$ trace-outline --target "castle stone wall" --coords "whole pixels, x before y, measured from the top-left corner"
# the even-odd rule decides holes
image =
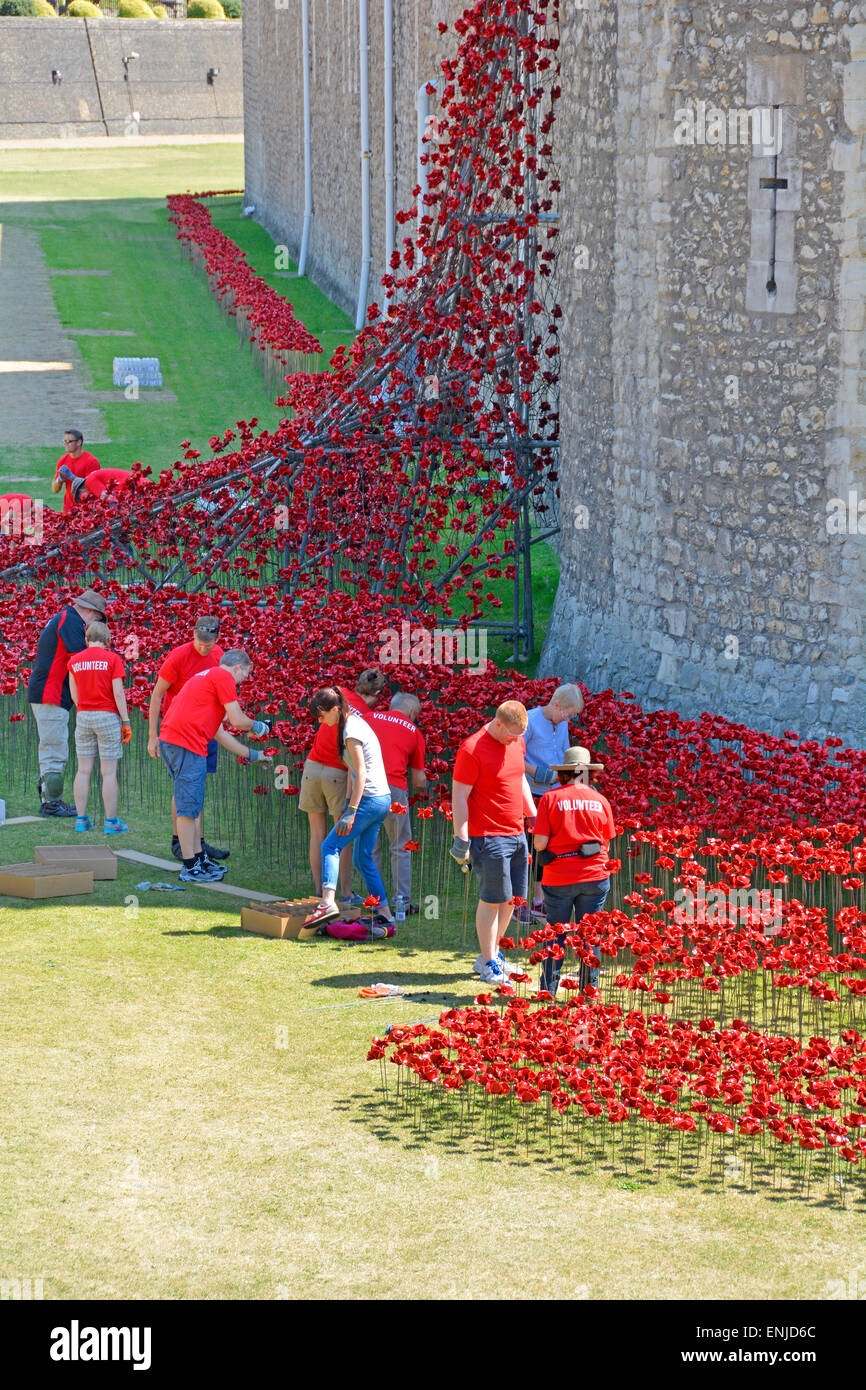
[[[576,671],[593,687],[632,690],[641,701],[692,716],[706,709],[777,732],[793,726],[802,736],[838,735],[859,746],[866,736],[866,662],[863,649],[864,538],[849,507],[843,534],[838,518],[843,501],[866,500],[866,422],[864,304],[866,285],[866,29],[862,6],[775,4],[738,12],[715,4],[623,1],[563,10],[563,91],[559,127],[563,220],[558,277],[562,304],[563,492],[562,578],[542,663],[545,672]],[[762,103],[780,107],[778,160],[761,145],[733,143],[727,114],[722,144],[709,142],[721,129],[700,126],[700,101],[728,113]],[[775,220],[776,294],[767,294]],[[774,192],[759,185],[766,178],[786,178],[786,188]]]

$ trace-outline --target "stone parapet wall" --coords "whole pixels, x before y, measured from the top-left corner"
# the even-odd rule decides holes
[[[183,134],[237,134],[243,130],[241,23],[194,20],[171,21],[110,19],[0,19],[0,139]],[[212,67],[220,71],[209,84],[206,75]],[[139,56],[124,65],[123,59],[135,51]],[[62,75],[59,82],[52,81],[52,70]]]

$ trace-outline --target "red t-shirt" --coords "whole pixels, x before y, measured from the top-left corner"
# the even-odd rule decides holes
[[[98,460],[91,454],[85,450],[75,459],[68,452],[58,459],[55,471],[55,479],[59,468],[67,465],[76,477],[84,477],[101,468]],[[65,483],[64,501],[62,510],[64,515],[73,509],[73,501],[71,491],[71,482],[67,479]]]
[[[161,740],[187,749],[202,756],[206,756],[208,742],[213,739],[224,719],[226,706],[237,699],[237,688],[234,678],[228,669],[218,666],[213,669],[200,672],[189,679],[174,699],[170,713],[162,723],[159,736]]]
[[[97,497],[101,496],[108,486],[113,483],[121,487],[125,486],[132,476],[131,470],[103,468],[89,473],[85,485],[85,489]]]
[[[524,825],[523,780],[525,768],[525,743],[522,736],[506,745],[493,738],[484,727],[464,741],[458,750],[454,767],[454,781],[472,785],[468,800],[468,832],[470,837],[491,835],[510,836],[523,834]]]
[[[337,753],[337,726],[321,724],[318,728],[309,756],[310,760],[345,772],[347,766]],[[370,715],[370,708],[360,696],[344,687],[339,687],[350,708],[365,718]]]
[[[575,853],[575,857],[545,865],[543,872],[544,883],[554,886],[599,880],[607,877],[608,840],[615,835],[615,825],[610,804],[604,796],[592,787],[582,784],[572,784],[546,791],[537,803],[537,815],[533,829],[534,834],[549,836],[548,849],[557,854]],[[599,841],[602,850],[596,855],[585,859],[576,853],[579,844],[588,841]]]
[[[19,526],[24,527],[31,526],[35,520],[37,504],[30,495],[22,494],[8,493],[0,495],[0,535],[7,535],[14,534]]]
[[[370,710],[368,714],[368,720],[379,738],[388,783],[392,786],[408,789],[407,769],[424,770],[425,737],[413,722],[395,711],[385,711],[379,712]]]
[[[78,697],[77,711],[103,711],[118,713],[111,682],[117,678],[123,680],[125,673],[124,663],[116,653],[106,648],[92,646],[69,657],[67,670],[74,675]]]
[[[161,708],[162,718],[166,716],[173,700],[191,676],[218,667],[224,654],[223,649],[216,643],[210,653],[203,656],[196,651],[194,643],[190,641],[169,651],[165,657],[157,675],[169,683],[169,687],[164,695]]]

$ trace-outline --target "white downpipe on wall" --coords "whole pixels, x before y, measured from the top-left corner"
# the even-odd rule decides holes
[[[393,0],[384,0],[383,20],[384,24],[384,157],[385,197],[385,225],[384,248],[385,273],[392,273],[390,263],[395,244],[395,188],[396,184],[394,138]],[[385,291],[384,304],[391,297]]]
[[[304,162],[304,213],[302,234],[298,266],[298,276],[305,276],[309,243],[312,209],[312,173],[311,126],[310,61],[309,0],[302,0],[302,54],[303,100]]]
[[[429,190],[427,168],[422,162],[422,156],[429,152],[425,146],[424,137],[426,133],[430,114],[430,95],[427,90],[428,85],[439,85],[435,83],[425,83],[419,88],[416,100],[417,122],[417,175],[416,182],[420,189],[417,201],[416,252],[416,269],[421,263],[422,257],[418,245],[418,237],[422,217],[425,213],[422,200]]]
[[[359,0],[360,109],[361,143],[361,213],[362,253],[361,270],[355,324],[356,331],[365,325],[371,258],[371,194],[369,89],[368,0]]]

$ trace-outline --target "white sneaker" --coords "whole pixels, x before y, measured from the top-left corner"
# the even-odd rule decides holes
[[[485,963],[479,972],[482,982],[486,984],[497,985],[502,985],[507,983],[508,977],[502,969],[498,960],[492,960]]]
[[[515,974],[522,973],[521,966],[507,960],[500,951],[497,958],[500,968],[507,977]],[[479,953],[473,965],[473,971],[481,976],[484,963]]]

